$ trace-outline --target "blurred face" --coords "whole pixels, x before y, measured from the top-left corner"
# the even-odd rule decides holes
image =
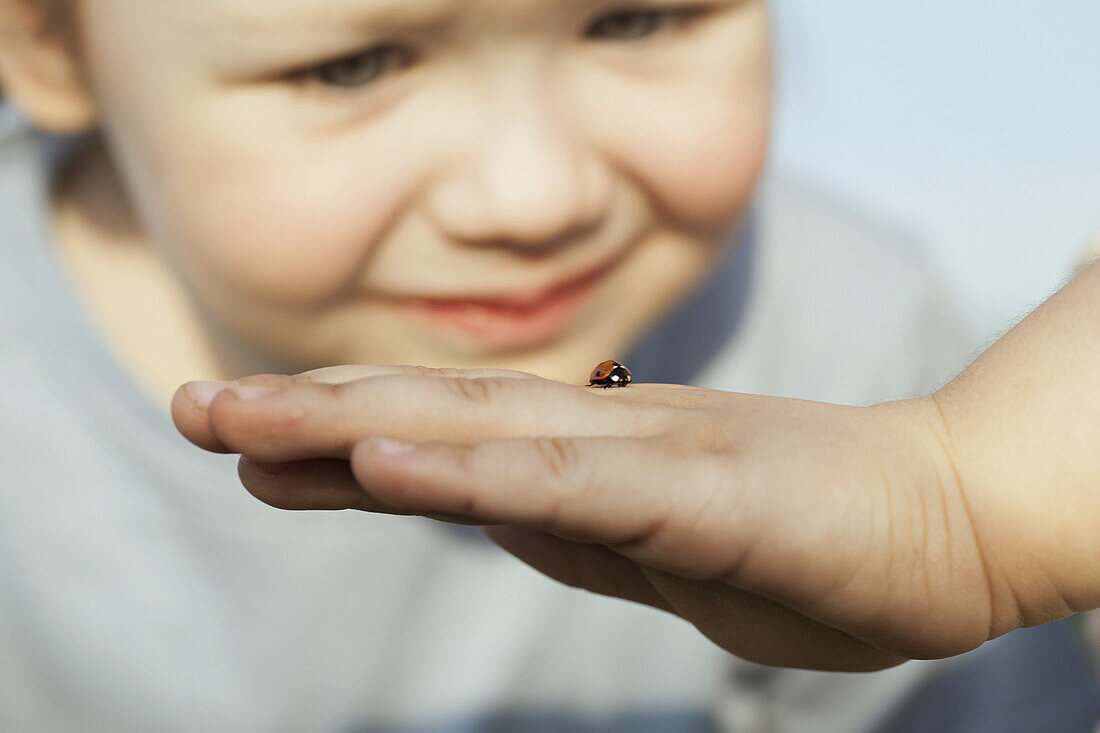
[[[274,361],[297,371],[333,363],[409,363],[466,367],[505,366],[582,382],[592,364],[621,355],[661,313],[687,294],[719,256],[750,197],[764,158],[770,103],[770,53],[766,11],[762,0],[604,2],[597,0],[83,0],[78,23],[102,131],[146,237],[186,286],[217,337],[255,362]]]

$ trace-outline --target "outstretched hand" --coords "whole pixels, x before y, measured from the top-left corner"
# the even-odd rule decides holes
[[[242,454],[238,472],[245,487],[260,500],[283,509],[355,509],[479,524],[497,544],[548,576],[571,585],[677,613],[728,652],[766,664],[824,669],[873,670],[914,658],[934,658],[965,652],[1004,631],[979,544],[932,397],[860,408],[661,384],[638,384],[606,390],[564,384],[517,371],[348,366],[320,369],[294,376],[258,375],[225,385],[193,382],[176,393],[171,406],[176,425],[191,442],[210,451]]]

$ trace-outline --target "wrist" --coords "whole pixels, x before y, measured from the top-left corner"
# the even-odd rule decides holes
[[[1048,623],[1100,604],[1087,598],[1100,581],[1096,560],[1100,534],[1084,503],[1072,500],[1073,491],[1059,497],[1058,482],[1050,480],[1049,471],[1036,471],[1035,459],[1027,451],[1006,449],[1015,439],[997,419],[997,413],[972,400],[966,380],[956,380],[926,398],[938,417],[931,422],[953,467],[987,571],[993,612],[990,639],[1018,628]]]
[[[982,611],[982,640],[989,640],[1027,624],[1011,568],[1005,567],[1006,543],[1011,545],[1013,533],[1006,533],[1002,530],[1013,523],[1008,520],[1003,494],[988,491],[988,483],[980,480],[966,442],[957,440],[958,426],[953,418],[952,406],[940,391],[931,395],[877,405],[893,422],[900,440],[906,443],[907,455],[916,455],[916,464],[933,467],[922,480],[935,482],[934,486],[920,487],[934,497],[944,514],[941,524],[955,549],[939,560],[946,566],[937,572],[969,577],[967,602],[975,613]],[[924,558],[925,563],[935,562],[934,558]]]

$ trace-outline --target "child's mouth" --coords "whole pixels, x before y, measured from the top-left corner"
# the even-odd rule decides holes
[[[417,299],[410,302],[410,309],[433,328],[456,332],[496,349],[516,349],[534,346],[553,339],[565,329],[588,300],[588,296],[610,268],[604,267],[556,287],[533,302],[521,305],[489,300]]]

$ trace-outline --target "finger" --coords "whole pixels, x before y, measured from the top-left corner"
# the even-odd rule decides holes
[[[483,531],[493,542],[543,574],[567,585],[622,599],[640,603],[670,612],[674,609],[654,588],[634,563],[600,545],[574,542],[526,527],[511,525],[486,526]]]
[[[227,382],[190,382],[178,388],[171,401],[171,413],[178,430],[191,442],[199,447],[213,452],[228,453],[240,452],[222,443],[210,426],[208,411],[213,398],[225,389],[233,387],[248,387],[281,390],[300,384],[340,384],[368,377],[401,374],[415,376],[449,378],[485,378],[489,377],[538,379],[535,375],[516,370],[502,369],[468,369],[434,368],[411,365],[340,365],[311,370],[294,375],[264,374],[253,375]]]
[[[465,369],[445,367],[430,367],[415,365],[336,365],[307,371],[291,376],[292,384],[312,383],[323,384],[342,384],[369,377],[399,375],[422,377],[453,378],[486,378],[490,377],[540,379],[535,375],[525,371],[497,368],[487,368]],[[251,376],[239,381],[252,380]]]
[[[284,389],[294,384],[294,377],[286,375],[266,375],[255,375],[231,382],[190,382],[178,388],[173,396],[170,407],[172,419],[180,433],[193,444],[208,451],[219,453],[232,453],[239,452],[226,445],[220,440],[211,426],[208,413],[210,402],[223,390],[236,386],[261,387],[274,390]]]
[[[171,417],[178,431],[191,443],[205,450],[217,453],[230,453],[234,452],[220,441],[211,429],[207,410],[198,406],[195,399],[188,391],[186,386],[181,386],[176,391],[171,399],[170,408]]]
[[[391,514],[408,514],[408,512],[393,509],[376,500],[356,481],[346,461],[331,459],[317,459],[285,463],[262,463],[242,456],[238,464],[238,475],[243,485],[254,497],[271,506],[286,510],[337,510],[352,509]]]
[[[256,498],[273,507],[286,510],[343,510],[348,509],[393,515],[408,516],[414,513],[393,508],[380,503],[358,484],[346,461],[335,459],[312,459],[292,462],[264,463],[242,456],[238,464],[238,475],[246,489]],[[469,518],[439,513],[423,513],[424,517],[453,524],[476,525],[482,524]]]
[[[676,576],[641,565],[639,570],[662,596],[667,598],[675,613],[692,620],[702,633],[724,649],[747,660],[769,665],[831,671],[865,672],[879,670],[901,664],[908,659],[874,647],[839,630],[816,621],[784,605],[718,581],[701,581]]]
[[[885,652],[807,617],[783,605],[715,581],[685,579],[635,563],[601,545],[572,542],[533,529],[512,525],[485,526],[484,533],[500,546],[541,573],[568,585],[662,609],[692,621],[703,634],[727,651],[745,659],[764,664],[832,671],[874,671],[901,664],[906,658]]]
[[[232,389],[215,396],[209,408],[210,429],[221,445],[261,461],[283,461],[317,457],[347,458],[352,445],[368,437],[385,436],[401,439],[465,442],[518,435],[570,434],[574,435],[637,434],[662,423],[663,410],[652,407],[643,410],[624,401],[603,399],[595,391],[540,378],[474,377],[432,378],[404,375],[383,375],[337,384],[299,384],[252,399],[240,399]]]
[[[487,524],[523,524],[567,539],[604,544],[628,558],[699,578],[729,570],[721,554],[714,549],[713,537],[720,537],[731,547],[738,547],[739,516],[721,504],[737,492],[728,489],[729,476],[723,476],[709,454],[664,438],[571,438],[541,437],[491,440],[469,445],[434,442],[407,445],[398,453],[388,440],[371,439],[357,444],[350,455],[351,469],[360,483],[385,504],[416,512],[441,511],[475,518]],[[715,493],[718,487],[728,488],[719,495]]]

